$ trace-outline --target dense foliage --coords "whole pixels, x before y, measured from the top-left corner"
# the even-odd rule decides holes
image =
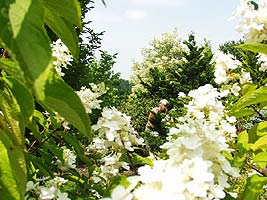
[[[238,199],[247,200],[266,199],[267,133],[267,98],[266,74],[267,70],[266,20],[267,4],[266,0],[252,1],[241,0],[240,6],[235,15],[242,18],[240,28],[244,33],[245,42],[241,44],[232,42],[222,46],[220,51],[213,54],[208,44],[197,45],[192,34],[185,40],[177,39],[177,34],[163,34],[162,40],[153,39],[151,48],[144,49],[144,62],[134,64],[133,91],[125,105],[120,107],[120,112],[115,106],[125,98],[130,85],[111,71],[115,57],[103,51],[100,59],[96,59],[94,50],[98,49],[98,35],[84,47],[79,37],[85,12],[91,8],[86,6],[91,0],[80,1],[83,9],[77,0],[22,0],[13,2],[4,0],[0,2],[0,44],[1,48],[0,71],[0,195],[2,199],[58,199],[62,200],[77,199],[136,200],[159,199],[208,200],[221,199]],[[162,98],[169,100],[173,106],[172,113],[161,122],[168,131],[163,139],[156,134],[144,129],[145,113]],[[131,113],[132,118],[123,113],[125,111]],[[79,75],[78,65],[84,73]],[[140,132],[135,131],[132,123]],[[148,138],[150,133],[155,139]],[[239,49],[233,48],[237,44]],[[100,111],[94,115],[95,110]]]

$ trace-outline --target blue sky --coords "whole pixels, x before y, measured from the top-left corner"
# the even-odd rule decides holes
[[[132,73],[131,67],[134,60],[138,61],[142,60],[141,53],[141,49],[149,46],[149,42],[155,37],[159,38],[163,32],[171,32],[176,28],[183,39],[186,39],[188,34],[192,31],[194,32],[197,40],[201,43],[204,38],[208,39],[211,43],[215,51],[218,46],[226,41],[239,39],[242,36],[234,29],[237,24],[237,20],[231,21],[228,20],[232,13],[239,4],[239,0],[105,0],[107,7],[104,7],[100,0],[95,0],[95,8],[87,14],[87,19],[94,21],[89,25],[97,31],[106,31],[103,38],[102,45],[102,49],[107,50],[110,54],[118,53],[117,59],[113,71],[121,73],[121,78],[128,79]]]

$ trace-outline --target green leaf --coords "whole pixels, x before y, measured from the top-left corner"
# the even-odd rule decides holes
[[[235,112],[239,111],[244,108],[248,106],[250,106],[259,103],[266,102],[267,100],[266,95],[267,97],[267,87],[265,86],[263,86],[258,89],[251,91],[247,93],[238,100],[235,106],[234,111]]]
[[[133,159],[134,166],[135,165],[140,165],[140,164],[142,165],[147,164],[151,166],[153,166],[153,161],[150,159],[149,158],[140,156],[141,155],[134,154]]]
[[[261,152],[257,154],[253,157],[253,161],[258,164],[261,168],[265,168],[267,164],[267,152]]]
[[[48,26],[52,29],[68,48],[76,60],[77,58],[78,60],[79,52],[78,43],[78,39],[77,34],[73,25],[69,22],[64,19],[63,19],[55,13],[51,12],[49,9],[45,9],[45,21]]]
[[[88,116],[85,111],[85,109],[80,99],[70,86],[69,86],[59,77],[54,73],[50,73],[50,75],[46,85],[45,92],[45,99],[40,101],[40,103],[49,109],[51,109],[58,113],[62,117],[66,119],[70,123],[75,126],[78,130],[90,139],[91,139],[90,121]]]
[[[267,135],[267,121],[263,122],[260,122],[257,126],[257,134],[258,136],[262,136]]]
[[[43,144],[43,147],[47,149],[62,162],[64,162],[63,156],[63,152],[57,145],[53,144],[51,142]]]
[[[51,59],[51,54],[50,41],[48,37],[44,28],[44,11],[39,1],[33,0],[20,0],[15,2],[5,1],[10,4],[9,13],[10,22],[13,32],[14,40],[12,44],[6,43],[7,46],[12,50],[15,55],[13,58],[19,62],[19,66],[23,69],[26,80],[30,80],[33,84],[35,88],[40,94],[44,89],[45,80],[52,65],[50,65]]]
[[[9,87],[4,87],[3,90],[0,90],[0,109],[4,114],[7,125],[12,132],[11,131],[8,135],[12,142],[13,143],[17,145],[25,143],[24,142],[24,135],[25,125],[24,118],[21,113],[21,110],[17,102],[15,97],[13,96],[12,92]]]
[[[249,92],[256,90],[258,86],[251,83],[244,83],[246,84],[242,85],[242,90],[241,91],[242,95],[244,95]]]
[[[29,121],[33,114],[35,105],[34,104],[34,100],[32,95],[30,91],[22,84],[19,81],[12,77],[4,77],[4,79],[7,83],[11,90],[14,96],[15,97],[20,108],[21,114],[23,116],[25,125],[28,121]]]
[[[64,18],[66,19],[64,20],[68,20],[73,24],[77,26],[77,27],[81,29],[82,25],[81,18],[81,9],[78,0],[41,0],[42,4],[53,13],[55,13],[60,16]]]
[[[243,131],[238,135],[237,140],[237,148],[238,146],[241,151],[240,147],[241,148],[245,150],[249,150],[249,144],[248,146],[249,137],[247,131]]]
[[[51,177],[53,176],[53,172],[51,172],[51,171],[46,164],[44,159],[42,158],[38,158],[29,153],[25,155],[27,156],[26,157],[27,161],[32,163],[35,167],[36,168],[42,172],[44,176],[51,176]]]
[[[254,143],[262,136],[267,135],[267,122],[261,122],[257,124],[256,124],[248,130],[249,139],[249,143]]]
[[[260,150],[266,151],[267,149],[267,135],[264,136],[259,138],[251,147],[251,148],[253,151]]]
[[[267,179],[266,177],[262,177],[256,174],[255,174],[247,179],[247,183],[245,189],[246,190],[242,193],[241,198],[243,200],[257,200],[260,193],[264,191],[263,188],[263,186],[267,184]]]
[[[244,50],[248,50],[253,52],[267,54],[267,46],[266,44],[256,43],[245,43],[247,44],[242,44],[236,47],[243,49]]]
[[[82,147],[82,144],[75,138],[76,137],[67,132],[66,133],[62,132],[62,135],[65,141],[71,145],[74,149],[77,155],[81,160],[87,164],[87,166],[91,166],[92,164],[88,157],[87,158],[84,154],[84,151]]]
[[[249,139],[249,143],[255,143],[258,139],[259,137],[257,135],[257,128],[258,124],[255,125],[248,130]]]
[[[19,80],[23,82],[24,77],[23,72],[20,68],[18,64],[19,63],[17,63],[6,58],[7,59],[0,59],[0,68],[4,70],[4,71],[8,73],[8,75],[14,76],[17,80]]]
[[[235,118],[240,118],[248,116],[255,114],[255,111],[251,108],[244,108],[241,110],[239,110],[235,112],[231,112],[230,115],[237,117]]]
[[[1,188],[0,189],[0,193],[1,199],[24,199],[24,195],[26,188],[27,175],[26,172],[26,166],[25,162],[23,149],[19,146],[15,146],[12,142],[7,135],[11,133],[7,132],[4,132],[1,128],[0,131],[0,150],[1,148],[0,155],[0,184]]]

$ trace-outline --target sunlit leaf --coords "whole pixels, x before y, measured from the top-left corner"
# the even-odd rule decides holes
[[[253,161],[258,164],[261,168],[265,168],[267,164],[267,152],[261,152],[257,154],[253,157]]]
[[[248,92],[238,100],[235,106],[234,111],[235,112],[239,111],[244,108],[248,106],[250,106],[259,103],[266,102],[267,100],[266,95],[267,97],[267,87],[265,86],[263,86],[258,89]]]
[[[46,85],[45,92],[45,99],[39,102],[44,106],[55,111],[62,117],[67,121],[73,125],[82,133],[89,138],[91,138],[91,132],[90,121],[88,116],[85,111],[85,109],[80,99],[70,86],[69,86],[59,77],[54,73],[50,73],[50,75]]]
[[[260,150],[267,150],[267,135],[264,136],[259,138],[251,147],[252,150],[253,148],[253,151]]]
[[[64,18],[81,29],[82,25],[81,20],[81,9],[78,0],[41,0],[42,4],[47,8],[53,13],[57,13],[60,16]]]
[[[266,177],[262,177],[256,174],[253,175],[247,179],[247,183],[245,189],[245,190],[241,196],[241,199],[244,200],[257,200],[260,193],[263,192],[263,187],[266,183],[267,185],[267,179]]]
[[[19,199],[24,199],[24,195],[26,188],[27,175],[26,174],[26,162],[25,164],[23,149],[19,146],[14,145],[7,135],[11,133],[7,132],[4,132],[1,128],[0,131],[0,150],[1,148],[0,155],[0,184],[1,188],[0,189],[0,193],[1,199],[16,199],[21,200]]]
[[[246,44],[242,44],[236,47],[243,49],[244,50],[248,50],[256,53],[260,53],[267,54],[267,46],[266,44],[258,43],[244,43]]]
[[[74,58],[78,59],[79,50],[78,47],[78,39],[77,34],[73,25],[69,22],[57,15],[57,13],[52,13],[50,10],[46,9],[45,12],[45,21],[47,25],[51,28],[68,48],[74,57]]]

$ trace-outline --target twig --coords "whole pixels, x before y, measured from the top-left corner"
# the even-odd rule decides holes
[[[49,134],[47,138],[46,138],[34,148],[33,149],[34,144],[38,141],[36,140],[34,141],[32,145],[28,148],[28,152],[34,152],[38,150],[38,148],[39,148],[52,136],[55,132],[59,130],[59,128],[55,129]]]

